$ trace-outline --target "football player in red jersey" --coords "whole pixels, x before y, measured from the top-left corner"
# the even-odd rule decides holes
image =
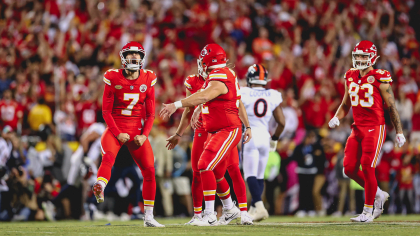
[[[223,181],[227,167],[235,157],[231,153],[235,149],[241,138],[240,132],[241,122],[239,115],[239,87],[235,73],[226,66],[226,54],[222,48],[216,44],[208,44],[201,52],[199,59],[199,74],[206,79],[203,86],[203,90],[195,93],[184,99],[171,104],[164,104],[164,107],[160,113],[162,117],[171,116],[178,108],[185,107],[193,107],[201,104],[202,115],[205,131],[209,133],[203,150],[198,163],[198,169],[200,172],[203,193],[206,205],[202,219],[194,221],[194,225],[203,226],[212,226],[218,224],[214,209],[215,194],[219,187],[216,181]],[[242,224],[252,224],[252,219],[246,211],[246,202],[241,204],[245,204],[245,210],[241,212],[241,218]],[[244,140],[246,142],[250,137],[250,128],[247,127]],[[221,195],[223,197],[223,191],[220,191]]]
[[[124,46],[120,52],[121,59],[124,69],[112,69],[107,71],[104,75],[105,89],[104,89],[102,110],[104,119],[108,127],[102,135],[101,140],[102,156],[102,163],[98,170],[97,181],[93,187],[93,191],[98,202],[103,202],[104,198],[103,191],[111,176],[111,170],[118,152],[122,145],[126,145],[135,161],[139,167],[144,178],[143,189],[143,195],[145,212],[144,227],[165,227],[154,220],[153,211],[156,190],[154,158],[151,146],[148,139],[148,136],[151,130],[155,116],[155,97],[154,86],[157,80],[155,73],[149,70],[142,69],[146,54],[141,44],[136,42],[129,42]],[[146,109],[146,115],[142,118],[142,109]],[[144,126],[141,121],[144,117]]]
[[[219,179],[217,181],[217,187],[216,191],[223,204],[223,214],[220,218],[219,224],[227,225],[231,221],[240,217],[240,211],[247,211],[247,206],[246,187],[239,168],[239,158],[237,148],[233,148],[227,167],[227,169],[232,180],[240,208],[239,210],[233,203],[230,193],[230,188],[225,178]],[[196,220],[201,220],[202,216],[202,207],[203,193],[200,172],[198,169],[198,161],[203,151],[208,135],[203,126],[200,126],[194,129],[194,136],[191,154],[191,158],[193,173],[192,192],[194,208],[194,217],[185,225],[194,225]],[[185,130],[189,125],[189,120],[194,110],[187,107],[184,111],[176,133],[167,140],[168,142],[167,146],[169,150],[173,149],[178,143]],[[202,75],[189,75],[185,80],[186,92],[187,97],[201,90],[204,84],[205,80]],[[240,97],[238,97],[239,101],[239,115],[241,119],[246,127],[250,126],[246,112]],[[200,124],[202,124],[201,112],[198,119]],[[247,142],[250,140],[248,137]]]
[[[396,143],[400,148],[405,142],[405,138],[403,134],[401,123],[395,104],[395,100],[391,85],[392,80],[389,72],[381,69],[373,69],[373,66],[378,58],[376,46],[372,42],[364,40],[357,44],[352,52],[353,68],[346,72],[344,79],[346,79],[345,88],[345,93],[342,102],[335,115],[329,122],[330,128],[334,128],[340,124],[339,120],[345,117],[352,107],[354,122],[352,126],[352,132],[347,141],[345,149],[345,155],[343,163],[345,174],[365,188],[365,204],[363,213],[351,220],[355,222],[371,222],[380,216],[383,211],[383,206],[389,196],[389,194],[379,189],[375,175],[375,169],[385,136],[384,102],[389,111],[392,122],[396,130]]]

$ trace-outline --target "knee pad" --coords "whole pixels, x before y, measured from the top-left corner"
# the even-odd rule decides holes
[[[149,167],[147,168],[146,168],[141,171],[144,179],[144,181],[151,181],[155,180],[155,171],[154,167]]]

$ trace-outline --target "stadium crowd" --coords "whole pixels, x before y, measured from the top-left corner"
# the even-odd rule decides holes
[[[102,78],[106,70],[121,67],[119,52],[124,44],[132,40],[143,43],[147,54],[145,67],[157,73],[156,96],[156,111],[161,110],[161,104],[175,101],[185,97],[184,79],[189,75],[197,73],[197,58],[201,49],[208,43],[216,43],[223,46],[238,75],[241,86],[246,86],[245,77],[247,68],[254,63],[263,63],[268,70],[271,81],[268,86],[282,93],[286,126],[275,153],[270,154],[266,175],[265,203],[271,214],[294,214],[302,216],[354,214],[363,204],[363,195],[359,187],[344,176],[342,171],[343,149],[351,130],[351,113],[336,130],[327,129],[327,123],[337,109],[344,94],[344,73],[352,66],[350,52],[358,41],[366,39],[376,43],[380,57],[375,67],[390,71],[405,135],[409,141],[401,148],[395,148],[393,143],[395,132],[390,121],[387,126],[387,138],[383,146],[381,160],[376,170],[380,187],[391,194],[387,213],[420,213],[420,43],[420,3],[413,0],[338,0],[334,1],[318,0],[243,0],[166,0],[160,1],[106,0],[2,0],[0,4],[0,122],[2,131],[0,141],[0,220],[44,220],[50,204],[66,181],[71,155],[78,145],[78,139],[89,126],[101,118]],[[156,116],[154,128],[149,138],[155,153],[158,194],[155,206],[158,215],[192,215],[192,207],[190,187],[191,169],[189,162],[192,131],[183,136],[182,143],[173,151],[167,151],[165,138],[174,133],[183,111],[178,111],[168,122]],[[114,185],[107,193],[107,202],[97,205],[93,203],[91,193],[85,203],[81,200],[89,186],[82,178],[76,192],[59,203],[56,218],[89,218],[88,211],[98,218],[107,211],[110,218],[118,215],[125,219],[136,218],[132,213],[134,208],[140,207],[128,200],[141,184],[141,176],[123,175],[113,175]],[[116,168],[131,168],[134,163],[124,149],[116,160]],[[296,150],[314,147],[304,156],[299,155]],[[316,173],[306,171],[316,166]]]

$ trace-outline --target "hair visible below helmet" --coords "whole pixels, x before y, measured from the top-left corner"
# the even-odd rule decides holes
[[[124,45],[124,46],[120,52],[121,63],[122,63],[125,69],[132,70],[140,70],[144,64],[144,60],[146,55],[146,53],[142,45],[139,43],[132,41]],[[140,59],[127,59],[126,57],[129,52],[136,52],[140,54]]]
[[[198,65],[198,72],[203,78],[207,78],[207,69],[212,69],[225,67],[227,62],[225,50],[220,46],[216,44],[208,44],[203,48],[197,61]]]
[[[371,42],[366,40],[364,40],[356,44],[356,45],[352,52],[352,57],[353,67],[360,70],[363,70],[374,65],[379,57],[377,54],[377,49],[375,45]],[[366,60],[358,60],[356,59],[356,55],[366,55],[370,57]]]
[[[266,85],[268,82],[267,75],[268,77],[268,72],[265,68],[265,67],[260,64],[254,64],[248,68],[247,77],[246,75],[247,83],[248,85],[253,84],[262,85]]]

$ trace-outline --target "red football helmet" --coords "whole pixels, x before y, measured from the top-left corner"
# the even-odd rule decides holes
[[[377,54],[377,49],[375,45],[371,42],[366,40],[364,40],[356,44],[356,45],[352,52],[352,55],[353,67],[360,70],[363,70],[374,65],[379,57]],[[365,60],[358,60],[356,59],[356,55],[367,55],[369,59]]]
[[[125,45],[123,47],[119,54],[120,54],[121,60],[122,65],[123,63],[124,68],[131,70],[138,70],[142,68],[146,54],[145,50],[141,44],[137,42],[132,41],[130,42],[129,42]],[[128,53],[129,52],[138,52],[140,55],[140,59],[127,59],[126,57]]]
[[[225,67],[227,62],[225,50],[220,46],[216,44],[208,44],[203,48],[197,61],[198,65],[198,72],[203,78],[207,78],[207,69],[211,69]]]

